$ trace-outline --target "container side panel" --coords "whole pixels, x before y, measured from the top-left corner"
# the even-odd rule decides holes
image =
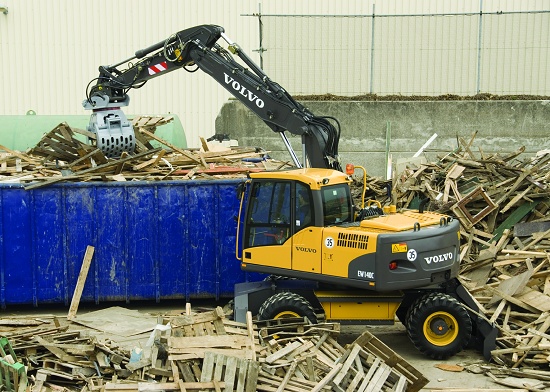
[[[89,272],[94,274],[94,280],[97,285],[98,293],[97,301],[126,300],[128,296],[127,255],[127,243],[132,242],[134,238],[127,238],[126,227],[127,227],[126,212],[130,206],[126,205],[124,188],[119,187],[97,187],[95,195],[96,210],[95,215],[98,247],[95,251],[95,269]]]
[[[125,207],[127,216],[126,237],[128,244],[127,271],[130,299],[156,299],[158,263],[157,236],[157,204],[155,192],[155,187],[149,186],[142,187],[126,187],[127,199]]]
[[[66,198],[65,203],[67,228],[68,226],[66,243],[67,249],[68,290],[69,302],[71,301],[79,276],[87,246],[89,245],[94,246],[94,253],[100,250],[99,245],[96,240],[96,233],[94,217],[95,213],[95,187],[71,187],[66,190]],[[95,282],[96,260],[96,256],[94,255],[88,272],[81,296],[81,301],[93,301],[96,297]]]
[[[2,188],[1,210],[2,214],[2,277],[2,285],[0,298],[3,306],[7,304],[28,304],[33,302],[34,269],[31,258],[32,252],[31,232],[32,228],[31,219],[32,212],[31,195],[22,189]]]
[[[63,241],[65,232],[63,189],[59,188],[45,188],[33,191],[34,197],[34,244],[33,249],[36,268],[37,302],[59,302],[65,299],[65,290],[67,278],[65,250]]]
[[[189,294],[185,292],[185,284],[187,276],[187,271],[186,267],[187,263],[185,249],[188,242],[188,238],[186,219],[187,219],[186,210],[185,194],[183,186],[167,186],[158,188],[158,217],[159,261],[159,270],[160,294],[162,298],[183,298]]]
[[[189,279],[188,280],[188,289],[189,295],[194,297],[209,296],[216,292],[216,285],[219,278],[217,272],[216,259],[216,255],[220,246],[218,237],[219,229],[216,225],[216,220],[212,218],[217,215],[217,202],[216,204],[217,192],[216,185],[193,184],[187,187],[189,235],[187,245]]]

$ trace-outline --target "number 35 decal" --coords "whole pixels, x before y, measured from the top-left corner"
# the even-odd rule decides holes
[[[325,242],[325,247],[330,249],[334,247],[334,239],[331,237],[326,237]]]

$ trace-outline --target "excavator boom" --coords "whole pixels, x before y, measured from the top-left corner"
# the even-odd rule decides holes
[[[191,72],[200,69],[208,74],[258,116],[275,132],[280,134],[296,166],[302,166],[285,136],[285,131],[301,136],[310,167],[341,169],[338,156],[339,125],[335,119],[315,116],[278,84],[270,79],[241,49],[238,45],[226,36],[222,27],[213,25],[202,25],[183,30],[158,43],[138,51],[130,58],[113,65],[99,67],[99,74],[95,84],[88,89],[83,106],[93,112],[88,130],[96,134],[98,146],[110,156],[118,156],[124,151],[132,152],[134,136],[131,126],[120,108],[129,104],[128,91],[133,88],[141,88],[148,80],[182,68]],[[224,39],[228,45],[229,52],[217,43],[220,38]],[[232,54],[238,56],[244,65],[234,59]],[[126,69],[120,68],[128,64]]]

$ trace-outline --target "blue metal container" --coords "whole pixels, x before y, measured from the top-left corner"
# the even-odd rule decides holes
[[[86,247],[92,245],[95,251],[80,302],[148,300],[233,297],[233,284],[259,278],[240,271],[240,264],[235,255],[236,217],[239,205],[236,193],[237,185],[243,180],[223,180],[201,181],[182,181],[89,183],[65,183],[27,191],[20,185],[0,185],[0,206],[1,210],[0,233],[0,304],[3,308],[11,304],[70,303],[80,270]]]

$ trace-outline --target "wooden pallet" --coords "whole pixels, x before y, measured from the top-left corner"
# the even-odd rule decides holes
[[[405,392],[409,383],[406,377],[394,368],[365,350],[357,344],[353,344],[348,350],[334,369],[326,376],[315,390],[319,390],[319,386],[325,386],[328,382],[339,390],[369,392],[387,390]]]
[[[188,314],[171,318],[170,321],[172,331],[172,335],[177,337],[182,336],[188,337],[203,336],[209,336],[228,335],[224,323],[225,319],[225,315],[221,307],[217,307],[212,312],[208,312],[195,314]]]
[[[332,337],[337,337],[340,332],[340,324],[336,323],[329,323],[311,324],[306,318],[302,319],[296,318],[283,318],[283,319],[256,321],[255,324],[259,331],[259,338],[263,341],[268,341],[274,338],[278,339],[296,337],[308,335],[321,334],[328,332],[330,333]]]
[[[10,392],[23,392],[26,390],[28,381],[25,366],[21,363],[17,362],[17,358],[8,339],[4,337],[0,337],[0,352],[1,356],[0,361],[0,384],[3,390]]]
[[[406,390],[410,392],[415,392],[421,390],[429,381],[424,375],[417,370],[404,359],[392,350],[368,331],[364,331],[352,344],[351,348],[358,346],[367,353],[371,354],[375,357],[383,362],[383,364],[391,368],[399,374],[404,376],[408,385]],[[405,381],[399,378],[398,382],[400,385]]]
[[[80,158],[79,150],[82,151],[87,146],[75,137],[75,133],[67,123],[60,123],[57,127],[43,136],[38,144],[29,152],[33,155],[45,157],[52,160],[57,159],[70,162]]]
[[[257,379],[259,371],[259,367],[258,362],[211,352],[206,352],[205,355],[201,375],[201,382],[218,382],[223,381],[225,385],[224,391],[250,392],[256,391]]]
[[[137,382],[126,382],[122,383],[111,382],[107,382],[103,388],[104,392],[141,392],[156,391],[160,392],[165,391],[177,391],[184,392],[188,390],[213,391],[221,391],[222,388],[225,388],[225,383],[221,382],[185,382],[181,381],[177,383],[173,382],[161,383]]]

